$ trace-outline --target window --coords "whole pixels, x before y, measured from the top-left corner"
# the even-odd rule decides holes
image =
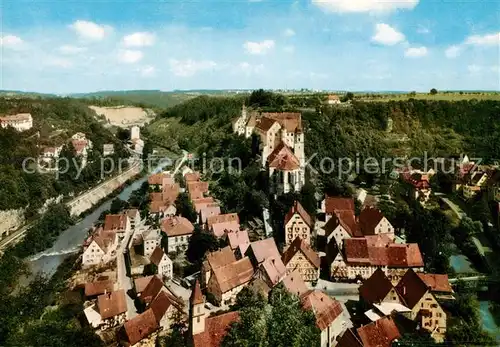
[[[200,313],[200,307],[198,305],[197,309],[197,313]]]
[[[200,321],[200,317],[197,317],[197,323],[201,322]]]

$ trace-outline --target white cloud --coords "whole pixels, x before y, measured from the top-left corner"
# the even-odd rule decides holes
[[[471,66],[470,64],[467,68],[469,72],[469,73],[474,74],[478,73],[483,70],[482,66],[477,65],[473,64]]]
[[[150,46],[154,44],[155,40],[155,35],[151,33],[145,32],[137,32],[132,34],[131,34],[124,37],[123,40],[124,45],[128,47],[137,47]]]
[[[10,48],[15,48],[20,46],[24,43],[22,39],[20,37],[12,35],[5,35],[7,36],[0,37],[0,46]]]
[[[375,34],[372,38],[372,42],[373,41],[380,44],[385,45],[391,46],[399,43],[405,40],[405,35],[395,29],[389,25],[384,23],[380,23],[376,25],[376,30]]]
[[[422,46],[420,47],[414,47],[408,48],[405,52],[405,56],[411,58],[417,58],[426,56],[428,54],[428,50],[426,47]]]
[[[131,64],[139,61],[143,58],[143,54],[141,51],[135,50],[123,50],[119,52],[119,54],[118,59],[123,63]]]
[[[483,35],[474,35],[470,36],[466,39],[464,43],[469,45],[482,46],[496,45],[500,44],[500,32],[496,33],[495,33]]]
[[[419,25],[416,31],[418,32],[416,33],[423,34],[428,34],[430,33],[430,29],[428,27],[421,25]]]
[[[73,63],[69,60],[64,58],[60,58],[55,57],[48,59],[46,62],[47,65],[63,68],[69,68],[73,66]]]
[[[265,41],[257,42],[253,42],[249,41],[245,42],[243,46],[245,49],[247,53],[257,55],[263,55],[267,53],[269,51],[274,48],[275,44],[276,43],[272,40],[263,40]]]
[[[100,25],[90,21],[81,20],[77,20],[69,27],[74,30],[81,38],[98,41],[103,39],[108,31],[112,28],[104,25]]]
[[[285,46],[283,49],[284,51],[288,53],[292,53],[295,52],[295,47],[292,45],[288,45],[290,46]]]
[[[140,72],[140,73],[142,77],[150,77],[154,76],[156,72],[156,68],[154,66],[148,65],[149,66],[145,66],[137,70]]]
[[[294,30],[290,28],[286,28],[288,29],[284,30],[283,35],[287,37],[291,37],[295,35],[296,34]]]
[[[456,45],[452,45],[445,50],[445,56],[448,58],[452,59],[458,57],[460,54],[462,49],[460,46]]]
[[[58,51],[63,54],[67,55],[71,55],[81,53],[87,50],[87,48],[85,47],[81,47],[70,45],[63,45],[58,48]]]
[[[320,7],[326,11],[332,12],[343,13],[379,12],[389,12],[401,9],[413,9],[419,2],[419,0],[398,0],[394,1],[384,0],[318,0],[312,0],[312,3]]]
[[[194,75],[200,71],[213,70],[217,65],[214,61],[197,61],[190,59],[185,60],[181,61],[175,59],[171,59],[169,62],[171,71],[174,75],[182,77],[189,77]]]

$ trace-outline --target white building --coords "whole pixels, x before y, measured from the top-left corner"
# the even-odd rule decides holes
[[[145,231],[144,232],[142,236],[143,240],[144,252],[144,256],[149,257],[153,254],[154,250],[159,246],[161,242],[161,238],[157,229],[149,229]]]
[[[164,251],[160,247],[156,247],[152,254],[150,258],[151,263],[156,264],[158,273],[163,279],[171,279],[173,276],[173,266],[172,261]]]
[[[3,129],[9,126],[14,128],[20,132],[31,129],[33,126],[33,120],[31,114],[27,113],[21,113],[13,115],[0,116],[0,125]]]
[[[136,139],[140,139],[140,130],[139,126],[133,126],[130,131],[130,138],[132,141]]]
[[[178,250],[183,250],[187,249],[188,244],[194,230],[193,224],[187,219],[183,217],[178,216],[164,218],[161,225],[161,230],[166,234],[167,238],[168,252],[174,252]]]
[[[82,257],[82,266],[87,267],[106,263],[107,261],[111,260],[113,251],[116,250],[117,244],[116,233],[112,231],[106,231],[99,227],[94,233],[94,234],[87,239],[84,244],[84,251]]]

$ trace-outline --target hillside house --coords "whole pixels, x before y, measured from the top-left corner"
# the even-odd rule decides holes
[[[269,169],[269,174],[271,178],[272,186],[276,194],[284,194],[295,191],[299,192],[305,183],[305,169],[301,165],[299,160],[289,147],[281,141],[269,155],[267,158],[267,165]]]
[[[158,275],[165,280],[173,278],[173,265],[172,261],[164,251],[160,247],[156,247],[150,257],[150,262],[156,266]]]
[[[309,283],[317,281],[319,279],[320,267],[320,260],[319,256],[304,240],[299,237],[297,237],[283,254],[282,256],[282,260],[286,268],[287,274],[289,274],[296,270],[301,274],[304,281]]]
[[[121,213],[123,214],[112,214],[106,215],[103,227],[104,231],[111,231],[115,232],[119,236],[123,236],[127,233],[131,231],[131,223],[130,219],[127,214]]]
[[[302,276],[298,269],[295,270],[288,274],[283,278],[282,282],[284,286],[287,290],[289,292],[300,297],[303,294],[309,291],[309,290],[306,284],[302,278]]]
[[[84,293],[86,300],[92,300],[103,294],[105,294],[109,292],[113,292],[115,286],[113,281],[111,280],[97,280],[99,281],[89,282],[85,284]]]
[[[28,130],[33,127],[33,120],[31,114],[27,113],[18,113],[20,114],[0,116],[0,126],[3,128],[11,127],[15,129],[20,132]]]
[[[302,308],[311,311],[312,311],[316,320],[316,326],[321,330],[320,347],[332,347],[336,345],[336,341],[339,336],[341,336],[348,327],[349,320],[343,315],[343,309],[340,303],[336,300],[331,298],[324,293],[318,290],[310,290],[300,296]]]
[[[323,228],[325,232],[326,244],[330,244],[330,242],[334,242],[339,248],[343,245],[343,240],[346,239],[356,237],[362,237],[363,235],[360,229],[353,211],[349,210],[340,210],[335,212],[329,217],[327,222]]]
[[[140,213],[138,209],[127,209],[122,212],[125,214],[126,214],[130,221],[131,229],[134,230],[140,225],[142,221],[141,218]]]
[[[378,209],[371,207],[367,207],[362,210],[358,218],[360,227],[362,234],[366,236],[371,235],[378,235],[383,234],[385,235],[394,242],[395,236],[395,232],[394,228],[384,215]]]
[[[200,270],[201,278],[201,284],[202,288],[206,288],[208,284],[213,273],[213,269],[227,265],[236,261],[237,259],[231,247],[227,246],[219,250],[207,253],[206,258],[202,265],[201,272]]]
[[[103,294],[97,297],[97,309],[103,324],[110,326],[115,326],[120,324],[124,322],[126,318],[127,306],[125,290],[121,289],[116,291]]]
[[[285,217],[284,223],[285,229],[285,249],[298,237],[302,238],[307,244],[311,244],[311,233],[313,228],[313,224],[311,216],[309,215],[298,201],[295,201],[293,205]]]
[[[159,174],[154,174],[149,176],[148,179],[148,183],[151,190],[162,191],[164,186],[168,185],[172,185],[175,183],[174,180],[170,174],[166,173],[157,173]]]
[[[254,269],[250,260],[247,256],[243,258],[235,261],[223,266],[212,269],[212,274],[208,282],[207,291],[212,294],[217,304],[225,303],[226,304],[231,303],[235,300],[236,296],[250,281],[253,277]]]
[[[84,249],[82,257],[82,266],[85,267],[99,265],[103,264],[107,262],[112,259],[113,255],[112,254],[115,249],[116,251],[117,243],[117,236],[115,231],[108,231],[98,228],[84,243],[83,247]]]
[[[161,225],[161,231],[165,234],[167,238],[168,252],[174,252],[178,250],[183,250],[187,249],[188,244],[194,230],[194,226],[187,218],[180,216],[174,216],[172,217],[168,217],[162,220]]]
[[[227,237],[228,242],[231,249],[234,252],[238,251],[240,255],[245,253],[247,249],[250,245],[249,235],[248,234],[248,230],[229,230],[225,232],[225,237]]]

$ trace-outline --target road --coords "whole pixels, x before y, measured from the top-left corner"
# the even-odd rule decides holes
[[[452,211],[456,214],[459,219],[461,219],[466,216],[466,213],[460,209],[461,208],[444,196],[441,196],[440,199],[449,206]]]

